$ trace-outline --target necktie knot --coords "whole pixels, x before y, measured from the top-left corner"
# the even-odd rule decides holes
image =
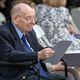
[[[26,37],[23,35],[21,39],[23,42],[24,43],[26,43]]]
[[[23,35],[21,39],[25,48],[25,50],[29,51],[27,52],[32,52],[32,50],[26,38],[27,37]]]

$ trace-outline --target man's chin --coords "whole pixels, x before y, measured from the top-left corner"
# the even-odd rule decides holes
[[[23,33],[27,33],[33,30],[31,29],[27,30]]]

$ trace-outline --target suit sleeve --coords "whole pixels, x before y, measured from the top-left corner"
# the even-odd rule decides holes
[[[0,60],[12,62],[19,62],[32,61],[37,61],[37,52],[34,52],[34,54],[30,54],[27,52],[22,51],[18,50],[15,49],[11,44],[9,38],[10,40],[10,35],[8,33],[4,32],[0,32]]]

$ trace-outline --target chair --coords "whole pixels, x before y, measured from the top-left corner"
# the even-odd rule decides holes
[[[60,60],[63,61],[65,68],[65,70],[63,71],[55,71],[56,74],[63,76],[65,76],[66,80],[80,80],[80,76],[77,70],[73,68],[72,67],[68,68],[67,67],[66,61],[63,59]]]
[[[66,80],[80,80],[80,77],[77,71],[75,70],[77,69],[69,68],[67,72],[68,76],[67,74]],[[64,71],[56,71],[55,73],[62,76],[65,76]]]
[[[77,70],[72,68],[70,68],[69,67],[68,72],[72,74],[74,78],[74,80],[80,80],[80,76]],[[70,80],[71,80],[71,79],[70,78]]]
[[[65,76],[67,80],[79,80],[79,75],[78,71],[74,68],[71,67],[67,68],[68,67],[66,63],[66,60],[62,58],[61,60],[63,61],[65,67],[65,71],[63,72],[65,72]]]

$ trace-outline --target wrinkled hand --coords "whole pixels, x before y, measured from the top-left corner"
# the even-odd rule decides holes
[[[51,57],[53,55],[54,55],[55,52],[50,48],[46,48],[38,52],[38,59],[45,59]]]
[[[75,27],[71,24],[69,24],[67,28],[68,32],[71,34],[76,34],[78,32],[73,28]]]
[[[61,64],[64,62],[60,61],[58,64],[52,65],[52,71],[63,71],[64,70],[64,66]]]

